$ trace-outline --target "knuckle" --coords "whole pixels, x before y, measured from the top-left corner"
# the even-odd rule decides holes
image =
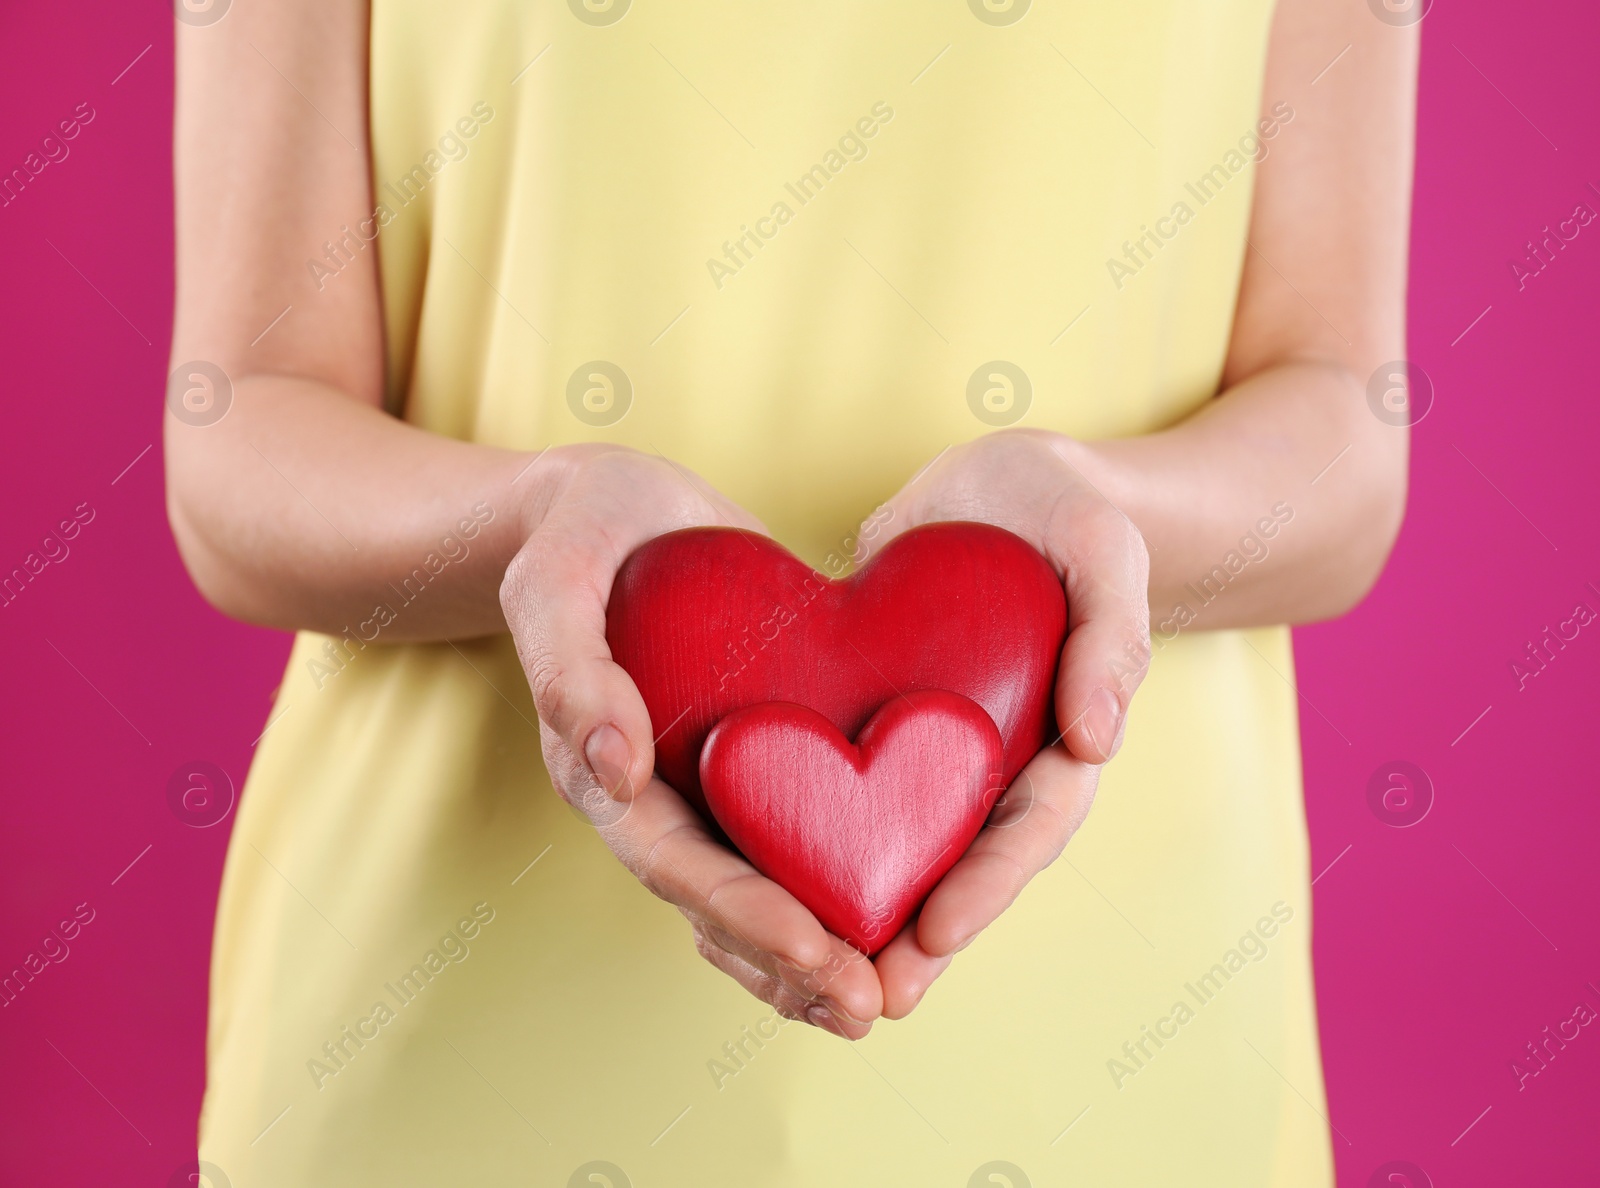
[[[684,896],[676,894],[666,872],[677,867],[665,854],[663,847],[681,833],[693,830],[691,825],[685,822],[673,826],[654,840],[642,856],[634,873],[643,886],[657,897],[675,904],[688,913]],[[703,914],[696,906],[696,916]]]
[[[499,602],[509,612],[517,604],[523,591],[528,585],[528,563],[524,552],[518,552],[507,565],[499,589]]]
[[[1060,806],[1046,799],[1039,806],[1043,811],[1029,827],[1035,831],[1046,857],[1043,866],[1048,866],[1060,856],[1075,831],[1076,826]]]
[[[698,954],[708,962],[719,967],[723,950],[713,941],[702,927],[696,925],[692,928],[695,948]]]
[[[1004,851],[997,854],[1009,878],[1007,889],[1007,901],[1014,901],[1032,879],[1033,874],[1018,856]]]
[[[545,651],[532,658],[526,668],[529,685],[537,715],[560,735],[565,735],[573,713],[570,677],[567,667],[552,653]]]
[[[578,762],[574,753],[546,724],[540,723],[542,757],[553,788],[562,799],[574,807],[580,807],[592,780]]]
[[[1033,796],[1022,792],[1013,785],[998,798],[992,810],[988,824],[994,829],[1009,829],[1018,825],[1031,814],[1035,801]]]
[[[727,901],[732,893],[742,890],[747,880],[761,877],[752,871],[738,874],[720,881],[712,888],[705,898],[702,908],[706,915],[719,919],[726,919],[727,913],[723,906]]]
[[[680,904],[676,904],[673,898],[669,893],[669,888],[661,877],[658,869],[650,866],[641,866],[635,873],[636,877],[642,886],[652,895],[666,902],[673,903],[687,914],[687,910]]]

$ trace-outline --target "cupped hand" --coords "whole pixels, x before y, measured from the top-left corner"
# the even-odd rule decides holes
[[[558,793],[592,822],[608,847],[651,892],[674,905],[689,919],[700,955],[778,1011],[856,1040],[882,1012],[883,995],[874,965],[821,925],[793,896],[712,837],[703,819],[680,795],[654,775],[654,741],[648,709],[629,675],[613,661],[606,640],[606,607],[616,573],[629,554],[656,536],[683,528],[721,525],[765,532],[761,524],[694,474],[664,458],[609,446],[583,445],[548,449],[521,476],[524,544],[506,570],[499,598],[530,685],[539,720],[544,759]]]
[[[1061,576],[1068,600],[1068,633],[1060,660],[1053,702],[1062,737],[1041,751],[1012,782],[972,846],[932,891],[917,917],[875,958],[888,1018],[907,1015],[958,951],[1001,914],[1035,875],[1053,862],[1082,823],[1093,800],[1100,768],[1120,747],[1130,700],[1145,674],[1149,661],[1148,556],[1142,535],[1085,474],[1094,470],[1090,448],[1054,433],[1008,429],[947,450],[889,501],[861,530],[862,547],[869,557],[900,533],[924,523],[954,520],[983,521],[1009,530],[1035,546]]]

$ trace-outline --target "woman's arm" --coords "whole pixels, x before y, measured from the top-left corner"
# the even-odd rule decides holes
[[[706,959],[782,1012],[854,1037],[864,1034],[883,1003],[876,974],[790,895],[709,836],[699,815],[653,773],[652,730],[642,698],[606,648],[604,606],[618,565],[644,540],[678,528],[717,523],[762,530],[758,522],[688,472],[661,458],[600,446],[571,446],[533,455],[443,439],[382,412],[382,319],[374,250],[362,251],[319,293],[304,262],[372,212],[366,118],[367,6],[364,0],[280,0],[201,29],[178,24],[178,87],[175,140],[178,288],[172,359],[183,391],[194,360],[219,365],[232,381],[231,405],[220,420],[168,411],[165,432],[169,514],[185,563],[206,598],[230,615],[276,626],[336,631],[365,617],[449,538],[464,538],[463,518],[482,522],[469,544],[383,632],[386,640],[451,638],[510,629],[531,685],[545,763],[560,794],[591,816],[603,841],[649,889],[682,910]]]
[[[1408,429],[1379,420],[1367,403],[1367,381],[1379,367],[1405,356],[1405,304],[1419,26],[1394,27],[1374,19],[1364,3],[1281,0],[1273,26],[1262,110],[1286,100],[1296,112],[1260,165],[1240,295],[1220,397],[1196,415],[1162,434],[1074,447],[1068,453],[1139,527],[1151,547],[1150,607],[1157,632],[1183,627],[1173,608],[1186,605],[1195,611],[1197,629],[1309,621],[1342,613],[1361,599],[1377,578],[1399,529],[1406,496]],[[1269,554],[1230,576],[1224,593],[1202,606],[1188,586],[1199,586],[1251,533]],[[1257,525],[1280,505],[1273,540],[1261,540]]]
[[[517,477],[530,459],[517,453],[447,440],[415,429],[382,412],[383,332],[374,247],[360,252],[320,292],[305,263],[372,214],[367,119],[367,4],[286,0],[203,28],[177,23],[177,87],[174,140],[177,284],[172,360],[178,392],[199,384],[184,365],[200,359],[220,367],[231,385],[231,403],[220,421],[165,416],[169,516],[183,559],[205,597],[232,616],[279,627],[337,631],[370,615],[376,603],[394,601],[387,584],[401,583],[481,508],[494,512],[465,550],[386,631],[389,639],[458,637],[505,629],[497,592],[506,566],[525,536],[525,511],[549,469]]]
[[[919,522],[959,518],[988,519],[1035,541],[1092,609],[1115,587],[1117,601],[1084,627],[1095,661],[1087,665],[1070,639],[1063,663],[1062,720],[1076,754],[1105,758],[1143,671],[1144,624],[1123,605],[1137,547],[1126,538],[1130,523],[1148,549],[1148,610],[1157,632],[1313,621],[1349,610],[1374,583],[1400,526],[1405,501],[1408,430],[1375,417],[1367,399],[1368,376],[1403,355],[1417,31],[1378,22],[1361,4],[1281,0],[1271,34],[1262,110],[1287,99],[1297,112],[1260,167],[1234,327],[1219,396],[1177,426],[1146,436],[1090,442],[1041,431],[1005,430],[948,451],[892,500],[892,527],[869,542],[874,549]],[[1113,717],[1089,712],[1098,688],[1117,701]]]
[[[1014,782],[985,831],[927,899],[918,921],[877,957],[886,1017],[907,1014],[959,949],[1002,913],[1030,879],[1057,857],[1089,811],[1101,763],[1119,748],[1129,704],[1147,669],[1152,624],[1159,639],[1184,630],[1305,621],[1340,613],[1358,601],[1374,582],[1399,528],[1406,490],[1407,430],[1378,420],[1366,402],[1366,377],[1404,354],[1404,305],[1418,31],[1380,23],[1359,1],[1279,0],[1271,36],[1262,108],[1287,100],[1297,113],[1260,166],[1236,318],[1219,396],[1178,426],[1149,436],[1089,443],[1042,431],[1004,431],[949,450],[892,499],[888,530],[862,529],[872,549],[920,522],[981,518],[1033,541],[1064,577],[1071,617],[1054,696],[1065,745],[1046,748]],[[1240,543],[1254,533],[1265,550]],[[1241,568],[1229,554],[1253,553]]]

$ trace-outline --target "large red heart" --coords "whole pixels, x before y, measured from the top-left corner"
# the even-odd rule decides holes
[[[765,536],[733,529],[688,529],[658,537],[634,553],[620,569],[609,598],[607,636],[613,657],[633,678],[649,710],[656,739],[656,768],[667,782],[702,809],[698,762],[706,735],[719,720],[744,706],[783,701],[814,709],[852,740],[876,709],[900,695],[937,688],[959,693],[985,709],[1003,743],[1002,778],[1008,783],[1051,737],[1053,679],[1066,631],[1067,606],[1060,580],[1042,556],[1022,539],[994,526],[964,522],[925,525],[900,535],[848,580],[830,581]]]
[[[709,734],[700,761],[701,784],[710,809],[730,840],[758,870],[793,893],[829,930],[871,956],[893,938],[936,883],[965,851],[983,824],[1000,790],[1001,739],[987,712],[970,700],[946,691],[920,691],[892,699],[869,720],[854,745],[817,711],[782,702],[742,708],[720,721]]]

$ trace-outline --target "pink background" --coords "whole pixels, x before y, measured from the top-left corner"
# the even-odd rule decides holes
[[[1362,1185],[1389,1159],[1419,1164],[1439,1186],[1595,1182],[1600,1028],[1589,1028],[1520,1091],[1509,1062],[1583,1000],[1600,1009],[1600,866],[1594,855],[1600,621],[1587,628],[1520,692],[1509,663],[1582,600],[1599,612],[1600,533],[1595,514],[1596,409],[1590,363],[1600,307],[1600,223],[1588,228],[1520,292],[1508,265],[1527,241],[1586,201],[1600,211],[1599,18],[1577,0],[1508,8],[1481,0],[1440,0],[1425,25],[1411,305],[1411,356],[1434,380],[1437,402],[1416,431],[1410,514],[1391,565],[1371,599],[1344,620],[1297,633],[1316,902],[1317,987],[1340,1185]],[[194,829],[168,811],[165,783],[179,764],[208,759],[242,782],[286,652],[285,637],[229,623],[202,603],[181,570],[163,513],[159,432],[171,303],[170,161],[171,13],[164,5],[11,6],[0,17],[8,67],[0,76],[0,167],[9,171],[83,101],[96,118],[0,217],[8,429],[0,443],[0,568],[9,571],[81,502],[95,519],[0,617],[6,795],[0,808],[0,966],[9,969],[80,902],[96,912],[70,949],[0,1015],[0,1183],[163,1183],[191,1152],[202,1082],[206,976],[213,907],[229,823]],[[1367,805],[1368,779],[1395,758],[1421,766],[1436,788],[1431,812],[1410,829],[1385,824]]]

